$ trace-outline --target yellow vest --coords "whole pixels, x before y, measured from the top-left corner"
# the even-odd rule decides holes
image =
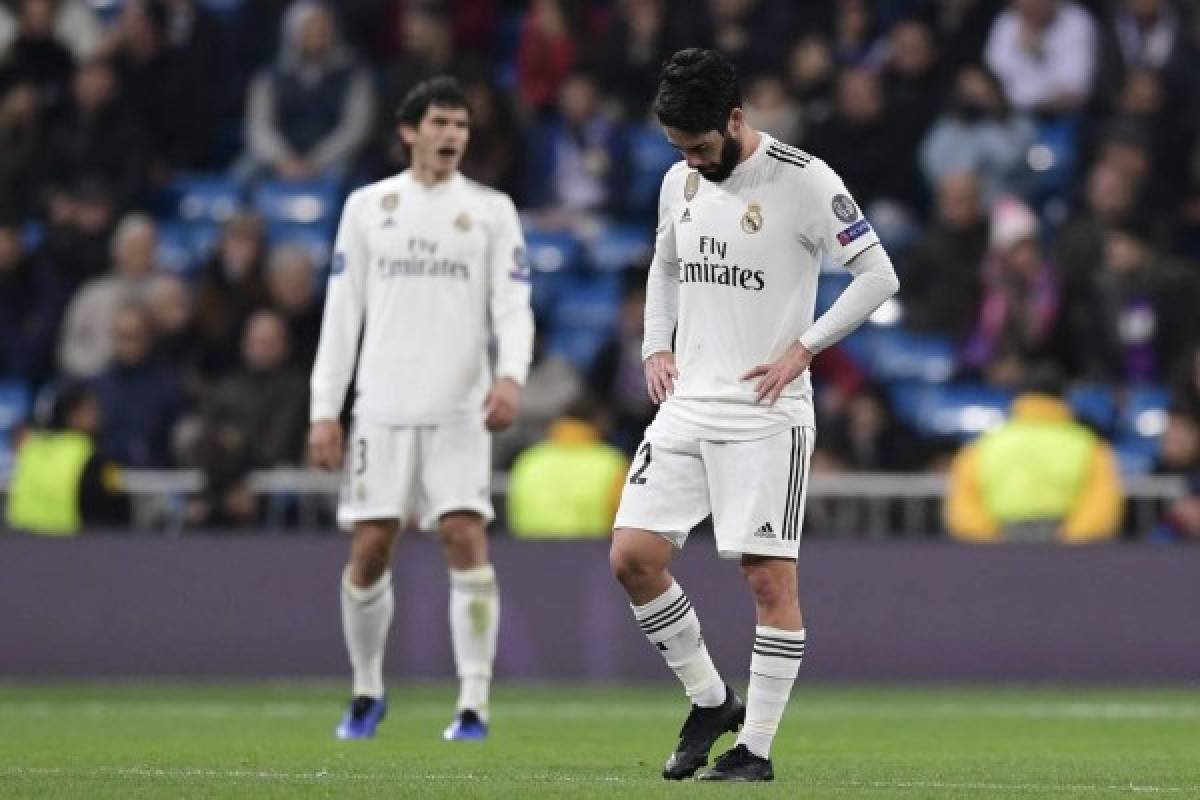
[[[628,464],[622,452],[588,434],[592,427],[576,421],[557,422],[552,430],[550,439],[530,447],[518,457],[510,474],[507,498],[509,528],[514,536],[525,538],[599,538],[609,535],[613,521],[615,489],[624,478]]]
[[[95,450],[92,441],[85,433],[68,432],[34,432],[25,437],[19,448],[10,482],[6,517],[10,527],[40,534],[69,535],[77,533],[81,526],[79,499],[80,482],[86,465]]]
[[[1069,419],[1024,419],[1018,417],[984,436],[978,441],[979,463],[978,483],[984,505],[992,516],[1001,524],[1041,520],[1059,520],[1068,516],[1087,480],[1097,439],[1087,428]]]

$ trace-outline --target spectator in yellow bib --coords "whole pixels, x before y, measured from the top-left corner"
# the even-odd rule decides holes
[[[1123,505],[1118,466],[1111,447],[1076,419],[1062,397],[1057,375],[1045,374],[1032,377],[1027,389],[1014,400],[1009,421],[962,448],[952,463],[944,519],[952,537],[971,542],[1021,541],[1056,541],[1066,543],[1083,543],[1114,538],[1119,529]]]
[[[101,424],[101,409],[95,394],[83,384],[71,384],[60,390],[55,400],[48,425],[42,429],[27,431],[20,435],[8,496],[6,515],[8,525],[13,529],[44,535],[75,535],[86,525],[128,525],[130,516],[129,498],[122,490],[120,468],[96,455],[95,439]]]
[[[572,403],[563,416],[551,425],[546,439],[530,447],[518,456],[510,474],[507,499],[509,530],[517,538],[600,538],[609,536],[628,468],[628,462],[622,451],[602,440],[602,413],[592,400],[582,398]]]

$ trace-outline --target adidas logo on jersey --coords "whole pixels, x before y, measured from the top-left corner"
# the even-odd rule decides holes
[[[690,213],[690,207],[686,207],[682,215],[680,220],[680,224],[686,223],[691,221],[692,217]]]
[[[775,533],[770,522],[766,522],[755,531],[754,536],[758,538],[775,538]]]

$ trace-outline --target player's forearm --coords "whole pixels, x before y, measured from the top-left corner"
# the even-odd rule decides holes
[[[882,246],[875,245],[860,253],[847,267],[855,277],[833,304],[799,339],[800,343],[813,353],[818,353],[835,343],[857,328],[884,302],[898,291],[899,282],[892,264]]]
[[[497,377],[509,377],[521,385],[525,383],[531,361],[534,336],[534,322],[527,302],[515,303],[505,309],[493,310],[493,322],[497,343],[497,356],[495,371]]]
[[[356,360],[359,332],[362,321],[362,309],[331,293],[310,381],[311,400],[310,421],[325,419],[336,419],[340,414]]]
[[[678,317],[678,285],[676,277],[656,257],[649,272],[647,286],[644,321],[644,336],[642,352],[643,359],[656,352],[671,351],[672,339]]]

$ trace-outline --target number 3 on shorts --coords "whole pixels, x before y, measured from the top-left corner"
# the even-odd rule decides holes
[[[365,473],[367,466],[367,441],[365,437],[361,437],[357,439],[358,458],[358,464],[355,470],[355,475],[361,475]]]
[[[644,460],[640,467],[629,477],[629,483],[636,485],[646,485],[647,479],[643,476],[651,463],[652,453],[652,447],[650,442],[644,442],[638,453],[644,452]]]

